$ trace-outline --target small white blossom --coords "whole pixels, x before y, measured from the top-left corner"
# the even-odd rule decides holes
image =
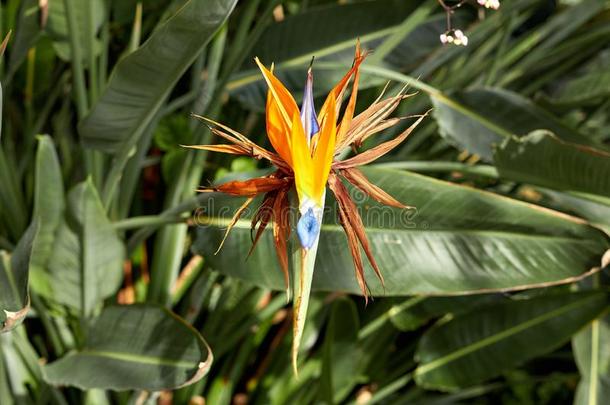
[[[462,45],[466,46],[468,42],[468,40],[467,36],[464,35],[462,31],[458,29],[454,31],[455,37],[456,37],[454,43],[457,45]]]
[[[450,30],[440,35],[441,43],[445,44],[449,43],[450,44],[466,46],[468,43],[468,39],[466,35],[462,31],[458,29],[459,30]]]
[[[478,4],[485,7],[485,8],[497,10],[500,6],[500,4],[499,0],[477,0]]]

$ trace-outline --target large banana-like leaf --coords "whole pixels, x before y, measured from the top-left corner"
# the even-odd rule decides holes
[[[544,284],[562,283],[579,278],[600,266],[602,256],[610,244],[605,234],[579,220],[560,213],[479,190],[464,187],[408,172],[367,167],[364,171],[371,181],[402,202],[417,208],[403,211],[383,206],[354,191],[353,195],[365,224],[373,253],[385,278],[385,287],[380,284],[370,267],[364,269],[371,292],[375,295],[451,294],[522,288]],[[284,282],[275,256],[270,232],[265,233],[251,256],[247,258],[251,243],[249,212],[236,223],[222,250],[214,255],[233,213],[243,201],[217,194],[200,208],[195,219],[199,226],[193,250],[206,257],[207,263],[226,274],[241,278],[260,286],[280,290],[284,289]],[[352,260],[342,228],[337,224],[333,201],[329,201],[322,229],[313,283],[313,290],[360,292],[353,271]]]
[[[530,359],[558,348],[569,340],[571,336],[600,314],[608,306],[608,295],[604,292],[587,292],[583,293],[566,293],[545,295],[530,299],[519,299],[478,308],[467,314],[457,316],[448,322],[439,325],[425,334],[420,341],[416,357],[420,363],[414,374],[417,383],[423,387],[446,390],[456,389],[490,379]]]
[[[80,133],[87,146],[111,152],[121,150],[126,153],[134,146],[146,127],[150,124],[174,86],[182,75],[193,62],[228,16],[236,4],[236,0],[188,0],[175,14],[157,28],[146,42],[137,50],[118,62],[115,68],[105,91],[90,113],[80,125]]]
[[[136,389],[155,391],[171,389],[190,384],[202,378],[210,368],[213,357],[207,344],[195,329],[164,308],[151,305],[131,305],[107,307],[98,318],[93,320],[86,329],[86,340],[83,348],[45,366],[43,370],[46,381],[55,385],[67,385],[79,387],[83,389],[100,388],[118,390]]]
[[[501,177],[563,191],[576,191],[610,197],[610,153],[596,149],[562,141],[548,131],[536,131],[520,139],[510,138],[494,151],[494,163]]]
[[[27,314],[30,306],[28,290],[28,275],[33,241],[39,226],[35,222],[28,229],[21,239],[10,257],[6,252],[0,250],[0,333],[9,331],[21,323]]]

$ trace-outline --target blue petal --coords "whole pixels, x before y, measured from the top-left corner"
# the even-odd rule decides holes
[[[301,245],[305,249],[310,249],[315,242],[319,234],[320,230],[320,225],[314,214],[311,208],[303,215],[302,215],[297,224],[297,232]]]
[[[315,110],[313,96],[313,75],[310,67],[309,68],[306,81],[301,109],[301,119],[305,132],[309,139],[320,130],[317,120]]]

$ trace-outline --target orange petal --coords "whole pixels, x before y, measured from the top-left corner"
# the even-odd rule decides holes
[[[359,77],[359,67],[364,58],[360,58],[358,62],[354,64],[356,68],[355,70],[352,89],[349,101],[343,116],[337,137],[339,144],[343,140],[346,135],[351,123],[354,114],[356,103],[358,89]],[[358,42],[357,55],[359,54],[359,44]]]
[[[352,67],[337,84],[329,94],[318,115],[318,119],[321,123],[328,113],[329,106],[328,104],[330,99],[334,97],[336,109],[340,109],[342,98],[350,80],[356,73],[359,69],[360,65],[366,57],[366,54],[361,54],[359,42],[356,48],[353,65]],[[336,111],[337,115],[340,111]]]
[[[280,155],[289,166],[292,167],[292,160],[290,150],[290,127],[285,122],[282,116],[278,105],[273,96],[271,91],[268,91],[266,110],[266,121],[267,135],[276,152]]]
[[[336,124],[335,103],[333,98],[329,103],[329,113],[322,126],[316,147],[314,152],[313,163],[313,178],[315,181],[314,191],[315,195],[311,196],[321,202],[327,182],[334,155],[336,138]]]
[[[262,64],[258,58],[254,59],[262,73],[272,95],[277,103],[279,111],[286,125],[290,127],[292,122],[291,118],[295,113],[299,113],[298,107],[293,97],[283,84]]]
[[[305,197],[314,198],[315,192],[315,180],[312,174],[313,164],[309,148],[298,112],[293,115],[291,138],[291,151],[296,188],[298,193],[299,201],[304,201]]]

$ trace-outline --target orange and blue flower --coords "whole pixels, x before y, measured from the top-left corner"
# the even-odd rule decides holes
[[[366,56],[357,44],[353,66],[330,92],[317,114],[315,109],[313,91],[313,75],[311,65],[307,73],[302,103],[300,108],[291,94],[276,76],[255,57],[256,62],[268,87],[266,106],[266,122],[267,136],[274,150],[270,151],[254,143],[250,139],[222,124],[203,117],[197,117],[208,123],[213,133],[231,143],[220,145],[199,145],[190,147],[269,160],[276,168],[272,174],[244,181],[234,181],[200,191],[215,191],[248,198],[235,214],[225,234],[225,239],[232,227],[258,194],[264,194],[264,198],[252,221],[252,227],[255,232],[252,250],[268,225],[272,226],[276,251],[288,287],[289,279],[287,244],[291,230],[289,218],[285,214],[290,205],[289,190],[296,189],[300,217],[296,225],[296,231],[302,250],[315,253],[320,234],[327,186],[333,192],[338,204],[339,220],[344,229],[353,258],[357,281],[365,297],[369,294],[364,276],[360,246],[382,283],[383,277],[372,254],[361,217],[341,178],[383,204],[401,208],[408,208],[370,182],[357,167],[371,162],[390,151],[405,139],[426,115],[420,115],[415,122],[395,138],[343,160],[337,158],[347,149],[356,150],[370,137],[399,123],[403,118],[390,117],[402,100],[410,96],[402,92],[384,99],[380,96],[375,102],[358,115],[354,116],[361,65]],[[351,91],[340,120],[339,118],[344,98],[351,82]]]

